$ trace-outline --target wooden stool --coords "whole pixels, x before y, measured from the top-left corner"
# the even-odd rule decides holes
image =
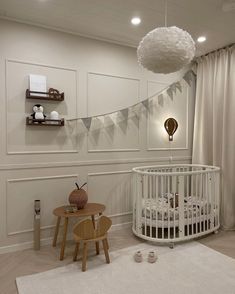
[[[107,264],[108,263],[110,263],[109,253],[108,250],[109,248],[107,238],[107,232],[111,226],[112,222],[109,218],[105,216],[101,216],[98,220],[97,224],[97,228],[95,229],[92,221],[89,219],[84,220],[79,223],[74,227],[73,232],[76,243],[73,260],[76,261],[79,250],[80,242],[83,241],[83,248],[82,267],[82,271],[86,271],[87,251],[87,249],[89,242],[96,242],[102,241],[104,251]]]

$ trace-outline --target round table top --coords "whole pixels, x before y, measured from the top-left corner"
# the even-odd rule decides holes
[[[105,205],[97,203],[87,203],[85,207],[82,209],[78,210],[78,211],[73,213],[69,213],[65,212],[64,207],[66,206],[57,207],[53,212],[54,215],[60,217],[83,217],[87,216],[96,215],[103,212],[105,209]]]

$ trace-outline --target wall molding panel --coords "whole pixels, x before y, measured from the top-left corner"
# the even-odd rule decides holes
[[[6,62],[21,63],[23,64],[34,65],[42,67],[48,67],[58,69],[66,70],[70,71],[77,72],[77,68],[72,68],[69,66],[56,65],[54,64],[42,63],[28,60],[24,60],[16,58],[9,58],[9,57],[5,59]]]
[[[16,230],[12,230],[8,227],[11,225],[8,223],[12,222],[11,216],[10,213],[12,205],[9,204],[11,195],[9,191],[10,189],[10,185],[16,183],[30,182],[45,181],[50,180],[48,181],[54,180],[71,179],[75,179],[75,182],[76,181],[79,175],[77,174],[71,174],[69,175],[62,175],[52,176],[38,177],[20,178],[8,179],[6,182],[6,195],[7,199],[6,204],[6,222],[7,234],[8,236],[12,236],[18,234],[22,234],[26,233],[33,232],[33,227],[29,228],[24,228]],[[24,199],[30,202],[26,204],[25,202],[26,207],[31,202],[31,206],[32,210],[31,211],[27,211],[25,215],[22,215],[23,218],[27,217],[33,219],[33,204],[35,197],[35,196],[30,198],[30,194],[29,194],[27,199]],[[44,225],[42,225],[41,228],[43,230],[49,229],[54,227],[54,225],[48,224]],[[36,199],[38,199],[42,198],[43,201],[48,200],[48,198],[45,199],[45,195],[38,194]],[[54,200],[58,197],[56,192],[54,195],[49,195],[49,199]],[[23,196],[19,196],[21,199],[18,205],[20,206],[22,205]],[[61,200],[66,198],[66,200],[68,196],[66,193],[64,196],[63,194]],[[52,215],[52,211],[51,211],[47,213]],[[30,217],[26,214],[29,213]],[[24,209],[21,206],[20,209]],[[65,201],[63,201],[64,205]],[[44,213],[46,213],[45,211],[44,209]],[[33,190],[32,193],[33,195]],[[18,209],[19,211],[19,206]]]
[[[25,151],[21,150],[22,151],[14,150],[15,151],[9,150],[9,108],[8,104],[10,99],[8,86],[10,77],[9,76],[9,64],[17,64],[24,65],[33,66],[50,70],[66,71],[74,74],[74,94],[75,108],[74,106],[75,112],[74,116],[77,116],[78,86],[78,69],[62,67],[54,65],[25,61],[18,59],[14,59],[6,58],[5,61],[5,97],[6,119],[6,149],[7,155],[18,155],[43,154],[47,154],[78,153],[78,143],[76,143],[76,149],[51,150],[29,150]],[[32,105],[40,102],[40,100],[30,100]],[[25,94],[26,88],[24,88],[22,94],[25,101]],[[22,113],[22,117],[26,118],[26,112]],[[54,107],[58,107],[61,103],[60,101],[59,104],[54,104]],[[43,101],[43,105],[49,102],[47,101]],[[66,104],[66,92],[65,95],[65,99],[64,103]],[[63,129],[67,128],[66,125]],[[33,72],[28,72],[29,74]],[[50,105],[51,103],[47,104]]]
[[[140,158],[128,158],[109,160],[103,160],[81,161],[62,162],[40,163],[35,163],[13,164],[0,164],[0,170],[4,171],[11,170],[35,169],[50,168],[71,167],[91,166],[104,165],[127,164],[140,163],[159,162],[180,161],[191,161],[192,157],[190,156],[166,156],[168,157]]]
[[[94,149],[94,150],[90,149],[89,148],[88,153],[97,153],[112,152],[137,152],[141,150],[139,148],[135,148],[131,149],[131,148],[129,149],[99,149],[101,150],[97,149],[98,150]]]
[[[161,81],[151,80],[147,80],[147,97],[151,97],[160,92],[168,86],[168,84]],[[151,86],[149,85],[154,84],[159,86],[153,91],[151,91]]]
[[[87,115],[100,115],[114,111],[118,113],[118,110],[132,105],[140,101],[140,79],[136,78],[110,74],[95,72],[87,72]],[[124,118],[123,122],[116,123],[111,126],[106,126],[102,125],[93,131],[92,127],[87,137],[88,143],[88,153],[115,152],[135,152],[140,150],[139,143],[140,130],[130,118]],[[104,100],[105,96],[106,98],[102,105],[98,102]]]
[[[88,177],[91,176],[89,177],[96,176],[108,175],[123,174],[128,174],[132,172],[131,170],[122,170],[118,171],[120,170],[116,171],[102,172],[92,173],[88,173]]]
[[[101,203],[106,203],[106,209],[105,213],[113,219],[113,221],[121,217],[123,219],[122,222],[129,221],[129,218],[132,214],[132,192],[131,194],[132,187],[131,182],[131,178],[132,170],[116,170],[114,171],[104,172],[88,173],[87,179],[88,185],[88,193],[92,200],[96,198],[101,199]],[[97,185],[101,181],[103,185]],[[125,176],[130,174],[130,177]]]
[[[159,136],[161,139],[166,141],[165,145],[168,145],[168,147],[150,147],[150,116],[148,113],[147,122],[147,150],[150,151],[167,151],[188,150],[189,148],[189,100],[189,88],[184,85],[182,88],[186,91],[186,98],[185,96],[186,104],[185,123],[185,132],[184,130],[185,141],[183,145],[178,147],[170,146],[170,144],[168,140],[168,136],[164,128],[163,123],[164,125],[164,119],[162,122],[162,126],[157,125],[159,126],[157,127],[163,129],[164,136],[163,138],[163,134]],[[168,97],[165,93],[165,97],[162,99],[167,99],[171,100],[172,99]],[[172,116],[170,113],[169,115],[165,115],[165,119],[166,119],[171,116]],[[182,97],[177,97],[173,99],[179,99]],[[177,131],[179,131],[180,125],[179,126]],[[173,143],[174,145],[174,140]]]

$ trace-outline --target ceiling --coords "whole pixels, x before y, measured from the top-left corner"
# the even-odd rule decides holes
[[[9,19],[63,31],[125,45],[136,47],[143,36],[149,31],[159,26],[164,26],[164,14],[165,0],[0,0],[0,18]],[[188,31],[196,41],[198,36],[205,35],[207,39],[206,43],[197,44],[197,55],[201,55],[213,50],[235,42],[235,6],[235,0],[168,0],[168,26],[175,25]],[[134,16],[138,16],[142,18],[142,23],[136,27],[131,24],[130,19]]]

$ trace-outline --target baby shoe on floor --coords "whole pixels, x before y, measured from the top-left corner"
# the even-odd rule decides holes
[[[134,260],[138,263],[142,262],[143,261],[143,257],[141,251],[137,251],[134,255]]]
[[[148,255],[148,262],[151,263],[155,263],[157,259],[157,255],[154,251],[150,251]]]

